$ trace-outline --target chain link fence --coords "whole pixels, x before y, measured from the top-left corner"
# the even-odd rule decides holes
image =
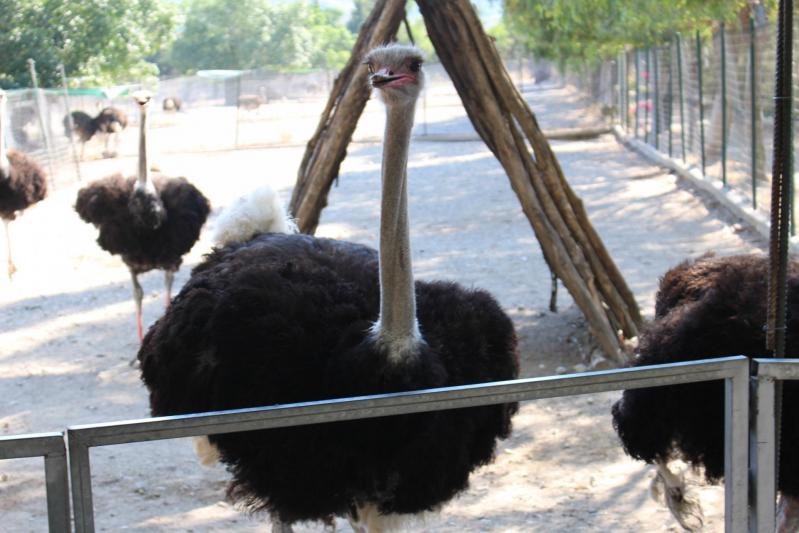
[[[742,27],[732,28],[720,23],[711,37],[675,35],[669,44],[625,51],[616,60],[580,70],[568,78],[630,136],[646,143],[662,153],[700,170],[707,178],[718,180],[726,187],[743,195],[752,209],[768,212],[770,207],[771,169],[772,159],[776,48],[776,25],[763,17],[755,17]],[[799,105],[799,61],[794,53],[793,87],[794,111]],[[799,38],[795,33],[793,46],[796,51]]]

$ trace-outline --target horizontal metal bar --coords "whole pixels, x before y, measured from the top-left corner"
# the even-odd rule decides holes
[[[89,447],[174,438],[332,422],[469,407],[519,401],[576,395],[626,389],[661,386],[731,378],[740,374],[742,367],[748,369],[748,359],[742,355],[723,358],[593,372],[560,376],[551,376],[455,387],[263,407],[76,426],[67,429],[71,449],[74,444]]]
[[[753,360],[755,364],[753,372],[760,378],[772,378],[780,380],[794,380],[799,379],[799,358],[783,359],[770,359],[758,358]]]
[[[4,436],[0,437],[0,460],[7,459],[28,458],[60,453],[65,455],[65,447],[62,433],[50,432],[46,433],[28,434],[9,436]]]

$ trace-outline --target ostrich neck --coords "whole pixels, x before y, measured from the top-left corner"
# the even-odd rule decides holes
[[[380,316],[375,328],[379,341],[387,346],[390,358],[401,359],[414,354],[421,339],[417,324],[414,285],[411,260],[407,203],[407,170],[408,150],[415,109],[415,100],[405,104],[386,104],[387,114],[382,164],[382,186],[379,253],[380,300]]]
[[[139,134],[137,188],[146,189],[150,182],[150,171],[147,158],[147,129],[148,125],[147,120],[148,114],[146,105],[142,105],[140,109],[140,127]]]

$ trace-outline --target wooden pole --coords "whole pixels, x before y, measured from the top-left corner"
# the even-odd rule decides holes
[[[321,210],[327,205],[327,195],[333,182],[338,176],[341,163],[346,155],[347,147],[370,95],[366,76],[368,71],[361,65],[364,56],[371,48],[394,40],[404,15],[405,0],[378,0],[364,24],[354,47],[349,61],[334,82],[334,86],[315,133],[308,143],[298,173],[290,204],[290,210],[301,232],[312,234],[317,227]]]
[[[529,107],[515,88],[491,40],[486,34],[469,0],[417,0],[431,40],[443,65],[448,72],[478,133],[503,166],[540,243],[547,262],[568,289],[588,320],[592,332],[605,353],[620,364],[626,361],[620,348],[617,330],[626,338],[637,336],[642,317],[633,296],[590,222],[582,203],[567,183],[555,156]]]
[[[542,248],[546,262],[568,290],[587,318],[591,330],[605,354],[619,364],[627,362],[619,341],[637,336],[642,320],[635,299],[591,224],[581,201],[568,185],[559,164],[533,114],[514,85],[489,37],[485,33],[469,0],[417,0],[431,39],[462,100],[475,129],[503,166]],[[309,142],[299,170],[290,208],[302,233],[311,233],[315,231],[331,185],[336,178],[358,120],[369,97],[366,70],[360,64],[365,53],[374,46],[392,41],[403,18],[405,0],[379,0],[362,28],[349,62],[337,78],[316,132]]]

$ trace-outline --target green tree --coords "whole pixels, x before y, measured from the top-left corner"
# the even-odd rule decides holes
[[[57,65],[63,62],[69,76],[84,85],[98,85],[140,80],[144,77],[158,75],[157,67],[145,59],[171,40],[175,21],[175,8],[158,0],[85,0],[0,0],[0,11],[5,15],[0,18],[0,85],[7,88],[30,87],[31,83],[27,65],[28,57],[36,61],[40,86],[58,86],[61,82],[57,72]]]
[[[538,56],[559,61],[582,63],[612,57],[627,46],[635,47],[666,43],[677,31],[689,34],[697,30],[708,30],[714,21],[734,19],[751,0],[505,0],[504,21],[510,32],[522,39],[530,50]]]
[[[354,41],[354,36],[339,24],[341,11],[299,1],[276,5],[268,0],[193,0],[189,3],[183,29],[171,49],[161,55],[160,60],[178,72],[188,73],[202,69],[250,69],[267,67],[282,70],[298,70],[312,68],[340,68],[345,63]]]

